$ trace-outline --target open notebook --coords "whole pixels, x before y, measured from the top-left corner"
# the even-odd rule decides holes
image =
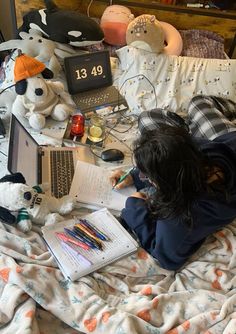
[[[88,221],[108,237],[108,241],[103,241],[103,250],[93,249],[85,250],[72,244],[67,247],[62,243],[55,232],[64,232],[64,227],[72,229],[76,221],[74,220],[65,221],[52,225],[45,226],[42,228],[43,236],[51,253],[55,258],[65,278],[69,278],[73,281],[77,280],[81,277],[101,268],[137,250],[138,244],[113,215],[105,208],[85,216]],[[81,261],[81,255],[88,261]],[[70,252],[71,247],[73,247],[74,252]]]

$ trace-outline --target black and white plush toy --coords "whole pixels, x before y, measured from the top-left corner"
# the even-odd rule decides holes
[[[104,38],[103,32],[98,23],[97,23],[92,19],[85,15],[74,11],[60,9],[50,0],[45,0],[46,9],[43,9],[30,11],[23,18],[23,25],[18,30],[28,32],[30,28],[38,30],[46,37],[57,42],[69,44],[78,47],[84,47],[102,42]]]
[[[32,223],[35,223],[39,225],[52,224],[65,219],[61,216],[68,214],[73,210],[75,202],[74,199],[69,196],[65,196],[59,199],[39,192],[40,187],[31,187],[26,185],[26,181],[24,177],[21,173],[17,173],[13,174],[7,175],[0,179],[0,220],[9,224],[16,224],[17,228],[23,232],[29,232],[32,227]]]
[[[27,118],[31,127],[36,130],[40,130],[45,127],[46,117],[50,116],[57,121],[65,121],[75,109],[75,106],[69,94],[65,91],[63,83],[59,81],[55,81],[45,80],[53,77],[53,73],[43,63],[32,57],[20,53],[18,57],[16,57],[14,69],[15,89],[17,96],[12,106],[12,112],[17,115]]]

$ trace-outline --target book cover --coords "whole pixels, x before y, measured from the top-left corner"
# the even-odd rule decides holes
[[[53,225],[45,226],[42,228],[43,236],[51,253],[55,258],[65,278],[68,278],[73,281],[77,280],[81,277],[93,272],[123,257],[132,253],[137,250],[138,244],[135,240],[124,228],[114,216],[105,208],[94,212],[85,216],[88,221],[108,237],[108,240],[102,241],[103,249],[92,249],[86,250],[78,246],[68,243],[66,244],[59,239],[57,233],[64,233],[64,227],[71,229],[76,224],[76,219],[67,220]],[[81,261],[81,254],[85,261]],[[74,251],[69,251],[71,247]]]

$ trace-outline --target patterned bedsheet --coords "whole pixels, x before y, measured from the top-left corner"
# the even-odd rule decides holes
[[[112,334],[236,334],[236,221],[223,230],[208,238],[201,248],[179,272],[171,272],[160,268],[153,258],[140,248],[136,253],[81,279],[74,283],[64,279],[54,260],[48,251],[37,228],[27,235],[20,232],[13,227],[0,223],[0,334],[75,334],[79,333]],[[218,72],[210,71],[199,84],[198,93],[203,87],[208,89],[215,94],[219,88],[219,94],[225,94],[235,100],[236,88],[235,60],[195,60],[195,72],[190,65],[191,57],[185,62],[186,57],[171,57],[171,61],[161,56],[147,56],[145,63],[133,49],[127,57],[127,47],[117,51],[121,63],[116,63],[115,82],[126,96],[132,110],[138,113],[142,110],[152,107],[168,107],[173,109],[189,100],[193,91],[192,79],[194,75],[198,79],[204,73],[201,69],[209,66]],[[6,173],[7,138],[0,141],[0,177]],[[180,99],[175,87],[182,79],[183,95],[184,100]],[[142,61],[141,72],[134,72],[138,57]],[[44,135],[33,134],[40,143],[46,142]],[[152,75],[155,79],[156,92],[152,87]],[[179,71],[184,61],[184,71]],[[161,79],[163,90],[159,90]],[[230,82],[224,78],[230,78]],[[51,138],[54,142],[57,138]]]
[[[236,101],[236,59],[211,59],[175,56],[171,56],[153,53],[130,46],[126,46],[116,51],[118,59],[114,65],[114,83],[125,97],[132,112],[138,114],[144,110],[150,110],[154,108],[160,108],[169,109],[174,112],[186,113],[190,99],[194,96],[199,94],[208,95],[214,95],[228,98]]]
[[[236,221],[223,230],[208,238],[201,248],[179,272],[175,273],[161,269],[155,261],[141,247],[136,253],[83,278],[73,283],[65,279],[48,251],[39,233],[35,230],[26,235],[12,227],[0,224],[0,334],[74,334],[78,333],[135,334],[236,334]]]

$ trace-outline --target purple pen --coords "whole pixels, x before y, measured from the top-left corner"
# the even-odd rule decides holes
[[[85,255],[80,254],[80,252],[76,250],[68,244],[66,242],[62,241],[61,242],[62,248],[67,251],[74,256],[82,263],[87,266],[91,266],[92,264],[93,263],[84,256]]]
[[[88,220],[84,219],[79,219],[80,223],[84,224],[87,228],[91,230],[95,235],[96,236],[101,240],[106,241],[110,240],[109,239],[106,235],[99,230],[95,226],[88,222]]]

